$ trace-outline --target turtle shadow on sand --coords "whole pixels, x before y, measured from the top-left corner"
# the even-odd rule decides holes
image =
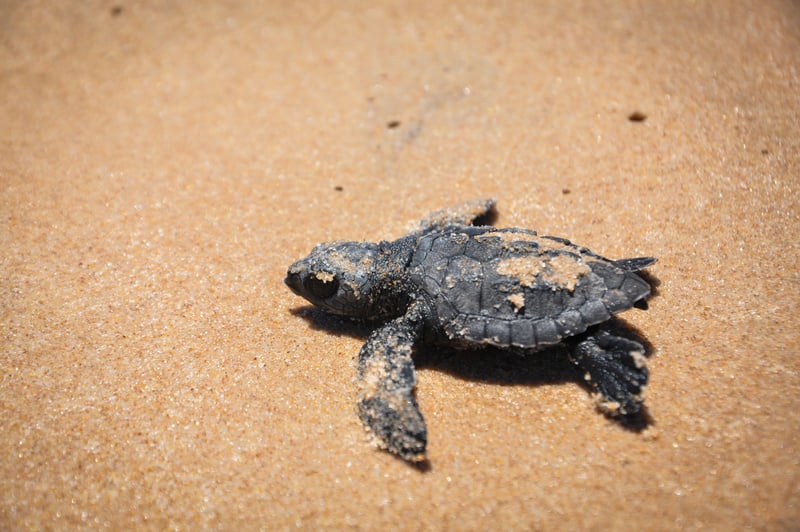
[[[444,372],[463,380],[507,386],[515,385],[532,386],[567,383],[578,384],[587,391],[591,391],[589,384],[584,380],[582,370],[570,361],[564,346],[559,345],[533,352],[527,352],[493,348],[459,350],[449,346],[422,344],[416,347],[413,358],[417,369],[430,369]],[[303,318],[313,330],[319,330],[330,334],[365,340],[377,325],[372,323],[355,321],[331,315],[307,304],[289,310],[293,315]],[[651,357],[655,349],[639,330],[618,317],[615,317],[597,327],[617,335],[636,341],[644,347],[646,357]],[[655,422],[644,404],[637,414],[609,417],[625,429],[635,432],[641,432]]]

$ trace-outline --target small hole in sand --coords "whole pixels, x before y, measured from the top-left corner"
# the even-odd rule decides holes
[[[392,120],[387,123],[387,127],[388,129],[392,129],[396,128],[400,126],[401,122],[397,120]]]

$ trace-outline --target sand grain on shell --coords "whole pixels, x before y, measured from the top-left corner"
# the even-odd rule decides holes
[[[545,283],[553,287],[560,287],[572,291],[582,276],[592,271],[584,262],[573,255],[567,255],[561,254],[553,256],[545,256],[532,254],[519,257],[514,257],[502,260],[497,265],[497,272],[501,275],[516,279],[523,287],[533,287],[539,282]]]

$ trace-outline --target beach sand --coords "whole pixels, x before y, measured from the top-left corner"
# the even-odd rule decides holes
[[[446,2],[89,2],[3,2],[0,16],[0,529],[289,529],[730,529],[789,530],[800,524],[800,321],[797,317],[800,243],[800,4],[788,1],[450,3]],[[414,468],[374,447],[356,416],[355,358],[369,328],[314,313],[282,283],[287,267],[321,241],[397,239],[427,213],[471,198],[497,198],[497,225],[525,227],[568,238],[612,258],[657,256],[649,272],[660,283],[647,311],[632,309],[621,317],[651,343],[648,428],[635,432],[598,413],[580,375],[558,356],[419,350],[417,399],[429,425],[429,467]]]

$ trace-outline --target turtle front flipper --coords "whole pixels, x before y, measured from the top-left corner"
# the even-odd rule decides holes
[[[598,395],[598,407],[609,415],[633,415],[640,411],[643,401],[643,395],[648,379],[644,347],[636,341],[614,335],[606,331],[595,329],[575,338],[570,347],[570,359],[585,372],[585,378]]]
[[[473,224],[476,220],[489,215],[493,212],[496,203],[494,199],[481,199],[464,202],[444,209],[433,212],[421,220],[420,225],[424,232],[436,230],[440,230],[448,226],[458,225],[465,226]]]
[[[376,437],[380,446],[410,462],[420,462],[426,459],[427,430],[413,393],[416,383],[412,349],[422,330],[422,323],[417,307],[413,304],[411,309],[402,317],[393,320],[371,334],[360,352],[358,364],[359,386],[359,415],[363,423]]]

